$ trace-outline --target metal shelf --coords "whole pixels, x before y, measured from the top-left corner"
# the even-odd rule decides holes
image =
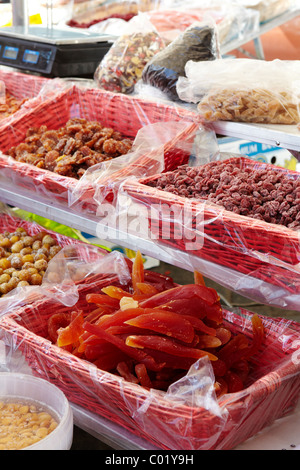
[[[293,151],[300,152],[300,131],[296,125],[257,124],[255,124],[227,121],[218,121],[210,124],[209,125],[215,132],[217,134],[249,140],[255,142],[259,142],[274,146],[288,149]]]

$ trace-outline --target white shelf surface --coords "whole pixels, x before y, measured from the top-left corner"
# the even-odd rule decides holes
[[[300,131],[296,125],[257,124],[228,121],[218,121],[209,124],[217,134],[249,140],[255,142],[259,142],[271,145],[280,148],[284,148],[295,151],[300,152]]]

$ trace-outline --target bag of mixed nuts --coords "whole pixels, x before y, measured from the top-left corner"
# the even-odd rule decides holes
[[[132,92],[135,84],[142,76],[143,69],[151,58],[164,48],[165,44],[153,26],[145,15],[141,13],[128,22],[128,27],[123,35],[118,38],[112,46],[96,69],[94,79],[99,87],[110,91],[128,94]]]

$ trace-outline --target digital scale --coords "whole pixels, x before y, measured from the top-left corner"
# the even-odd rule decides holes
[[[92,77],[98,65],[111,46],[116,37],[106,34],[98,34],[78,28],[67,28],[63,29],[55,27],[33,26],[13,26],[9,27],[0,28],[0,65],[10,66],[15,68],[37,73],[50,78],[57,77],[83,77],[88,78]]]

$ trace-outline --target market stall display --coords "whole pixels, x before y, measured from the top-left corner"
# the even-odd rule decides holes
[[[239,348],[248,344],[253,357],[249,358],[250,371],[246,383],[246,388],[239,391],[237,376],[231,373],[232,385],[236,390],[217,399],[215,395],[214,376],[208,359],[201,359],[192,366],[188,373],[172,384],[166,393],[143,387],[134,380],[129,381],[125,365],[119,366],[121,377],[101,369],[82,358],[79,352],[75,354],[68,351],[68,345],[60,347],[48,340],[49,321],[53,315],[53,308],[61,315],[70,313],[70,309],[52,299],[42,298],[3,314],[0,322],[2,339],[15,350],[21,350],[33,370],[62,389],[70,401],[111,420],[152,442],[161,449],[229,449],[264,427],[267,423],[293,409],[299,396],[299,366],[291,360],[294,350],[293,341],[298,334],[293,322],[256,317],[245,310],[238,313],[217,309],[218,315],[211,325],[221,321],[226,333],[231,332],[231,340],[224,347],[224,361],[239,357],[239,363],[243,354]],[[160,351],[156,360],[144,349],[136,348],[137,343],[125,342],[122,336],[100,329],[92,322],[96,319],[95,307],[90,301],[107,298],[98,303],[97,313],[103,308],[107,313],[107,308],[121,299],[107,295],[125,292],[128,282],[142,280],[135,285],[144,290],[144,302],[155,302],[156,298],[168,298],[165,281],[170,285],[170,280],[144,273],[144,280],[137,264],[129,265],[127,261],[123,265],[118,263],[119,268],[108,276],[96,277],[95,269],[92,276],[85,275],[83,282],[77,282],[79,297],[72,310],[76,313],[69,328],[58,330],[60,341],[65,342],[78,338],[78,326],[86,325],[91,339],[95,339],[94,346],[108,348],[102,340],[109,339],[110,344],[121,344],[121,351],[130,349],[130,355],[148,366],[153,372],[158,371],[162,355],[165,359],[175,353],[176,348],[164,354]],[[216,299],[214,291],[198,284],[193,286],[194,292],[202,292],[201,299]],[[130,310],[126,308],[120,311],[123,318],[141,307],[135,306]],[[109,254],[110,260],[104,260],[106,267],[111,266],[111,259],[116,257],[120,260],[120,254]],[[243,361],[238,376],[246,376],[247,369]],[[282,335],[289,339],[289,347],[283,348],[281,340]],[[188,296],[179,308],[188,307],[192,297]],[[93,323],[79,321],[80,311]],[[147,378],[144,367],[138,369],[143,381]],[[161,293],[153,296],[153,286],[160,288]],[[142,328],[136,325],[125,324],[125,329]],[[195,380],[203,385],[195,390],[192,385]],[[173,323],[173,335],[180,332]],[[162,338],[161,333],[156,332],[155,339]],[[115,326],[122,326],[117,319]],[[252,331],[253,325],[259,336]],[[100,324],[106,317],[100,317]],[[101,331],[101,341],[97,336]],[[224,384],[220,376],[219,383]],[[245,403],[248,411],[245,415]]]
[[[118,38],[109,53],[113,60],[100,62],[93,83],[74,80],[40,80],[39,76],[0,71],[0,112],[5,90],[16,112],[0,121],[0,192],[6,202],[32,211],[98,235],[105,233],[114,241],[125,234],[124,246],[142,251],[195,272],[194,284],[179,285],[170,277],[145,270],[139,251],[133,263],[116,250],[112,253],[58,234],[6,213],[0,215],[0,366],[12,371],[25,365],[31,373],[61,388],[72,405],[82,410],[78,423],[84,427],[86,418],[104,419],[123,432],[144,440],[152,448],[164,450],[231,450],[281,417],[294,412],[300,398],[299,323],[222,305],[217,290],[207,287],[196,267],[205,266],[205,275],[269,305],[292,306],[299,310],[299,202],[300,190],[298,173],[238,156],[221,154],[215,146],[215,130],[228,128],[269,130],[294,133],[293,150],[300,150],[299,118],[298,61],[262,61],[219,58],[218,34],[243,34],[260,13],[260,24],[288,9],[292,3],[269,0],[244,2],[250,17],[238,17],[230,24],[229,2],[227,15],[214,15],[215,23],[198,22],[202,12],[189,10],[178,0],[166,18],[166,6],[151,11],[151,2],[111,2],[107,5],[95,0],[101,14],[112,6],[117,8],[116,15],[109,9],[110,16],[120,17],[119,7],[131,8],[124,20],[138,20],[142,3],[156,29]],[[83,29],[100,20],[87,15],[83,21],[69,24]],[[135,87],[139,80],[154,93],[149,99]],[[173,25],[182,7],[180,33]],[[129,226],[124,230],[118,224],[124,214]],[[187,48],[195,52],[202,57],[188,55]],[[176,44],[182,46],[183,54],[179,56]],[[174,40],[167,48],[163,40]],[[109,209],[103,220],[101,209]],[[85,7],[85,1],[73,3]]]

